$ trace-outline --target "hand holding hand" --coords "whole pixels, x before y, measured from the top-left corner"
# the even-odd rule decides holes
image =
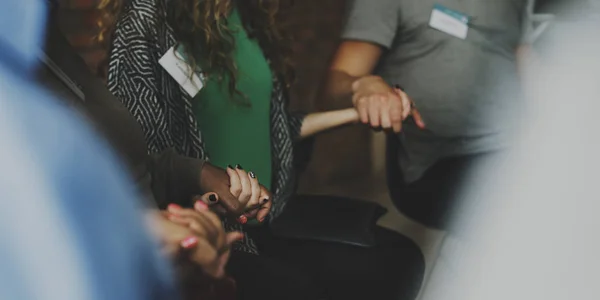
[[[424,128],[424,124],[420,116],[416,111],[412,102],[408,96],[399,87],[392,89],[380,76],[365,76],[355,81],[352,86],[353,92],[353,97],[352,101],[359,114],[361,122],[369,125],[374,128],[380,128],[385,130],[391,129],[398,134],[402,128],[402,122],[411,114],[419,127]]]
[[[208,207],[202,202],[197,202],[194,209],[185,209],[173,204],[169,205],[168,210],[162,214],[167,223],[163,221],[161,225],[162,229],[161,239],[164,245],[164,250],[172,256],[177,257],[182,256],[196,263],[209,275],[216,278],[222,278],[225,274],[225,266],[229,257],[231,245],[235,242],[243,238],[243,234],[237,232],[225,233],[220,220],[216,215],[209,211]]]
[[[209,195],[209,201],[204,203],[210,204],[211,209],[222,215],[227,215],[235,217],[238,217],[244,213],[246,209],[246,203],[242,201],[235,195],[231,192],[230,177],[227,171],[212,165],[209,163],[205,163],[202,169],[200,187],[204,191],[210,191],[217,195],[210,197]]]
[[[256,174],[252,172],[245,172],[241,166],[228,167],[226,171],[213,166],[207,163],[203,168],[201,181],[201,188],[206,191],[215,192],[208,195],[203,201],[220,214],[234,216],[240,223],[245,224],[250,218],[257,218],[261,223],[266,218],[271,208],[271,194],[265,187],[259,184]]]
[[[270,211],[272,204],[270,192],[263,186],[259,182],[256,174],[253,171],[246,173],[240,165],[236,165],[235,168],[231,166],[227,167],[227,172],[230,178],[230,192],[237,197],[238,197],[239,201],[245,205],[245,213],[237,220],[244,225],[249,219],[256,218],[262,223]]]

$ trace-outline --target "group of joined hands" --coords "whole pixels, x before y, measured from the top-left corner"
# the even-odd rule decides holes
[[[193,208],[184,208],[176,204],[171,204],[164,210],[154,210],[149,215],[149,221],[153,234],[158,237],[164,254],[172,258],[183,255],[193,263],[197,264],[210,276],[217,278],[225,277],[225,266],[229,257],[232,244],[243,239],[244,235],[240,232],[226,232],[222,225],[222,218],[230,218],[244,225],[250,220],[255,219],[259,222],[264,222],[270,211],[272,204],[272,195],[260,182],[253,172],[247,172],[239,165],[229,166],[224,170],[206,163],[201,170],[200,188],[204,191],[212,191],[194,199]],[[403,121],[411,116],[417,127],[424,128],[425,124],[411,99],[399,86],[392,88],[378,76],[367,76],[354,82],[352,102],[355,106],[345,111],[352,114],[353,122],[360,122],[375,129],[397,132],[401,131]]]

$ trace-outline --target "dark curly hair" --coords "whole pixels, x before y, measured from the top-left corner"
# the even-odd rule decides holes
[[[221,82],[225,77],[229,77],[228,86],[230,93],[237,93],[236,87],[237,69],[232,57],[235,47],[231,30],[228,26],[227,17],[235,4],[240,14],[243,25],[249,36],[256,39],[271,65],[272,69],[288,88],[294,80],[294,70],[292,62],[292,43],[290,38],[279,19],[280,14],[284,8],[288,8],[293,4],[293,0],[170,0],[167,15],[167,21],[174,31],[178,42],[183,48],[193,70],[200,64],[204,65],[202,70],[211,76],[216,76]],[[100,28],[98,41],[107,45],[110,40],[110,35],[120,12],[124,7],[124,0],[102,0],[99,6],[101,12],[98,24]],[[197,55],[202,52],[201,58]]]

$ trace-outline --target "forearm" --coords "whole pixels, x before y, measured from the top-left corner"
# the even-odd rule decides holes
[[[177,154],[174,150],[170,149],[165,151],[158,155],[153,155],[149,165],[152,176],[152,190],[156,201],[159,207],[163,207],[168,203],[176,203],[184,206],[191,203],[193,196],[201,194],[200,181],[202,169],[204,161],[200,159],[196,159],[187,157]]]
[[[340,44],[332,60],[325,86],[322,92],[321,96],[323,96],[321,103],[331,103],[334,108],[347,108],[352,106],[352,101],[353,95],[356,90],[356,81],[365,77],[370,77],[381,56],[383,50],[381,46],[376,43],[346,40]]]
[[[349,107],[353,106],[351,101],[353,93],[353,85],[356,80],[361,77],[351,75],[344,71],[332,69],[329,73],[325,90],[324,89],[323,95],[326,101],[331,101],[334,103],[339,105],[342,104],[341,108],[342,107]]]
[[[332,69],[328,78],[327,87],[324,92],[324,102],[332,102],[335,109],[354,107],[353,97],[362,90],[363,91],[376,87],[387,89],[391,89],[380,76],[369,74],[362,76],[355,76],[351,75],[346,72]]]
[[[345,109],[323,112],[312,113],[306,116],[302,124],[300,134],[300,138],[306,138],[321,132],[337,127],[348,124],[356,123],[358,120],[358,114],[354,108]]]

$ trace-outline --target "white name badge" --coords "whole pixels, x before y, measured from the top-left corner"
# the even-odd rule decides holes
[[[436,4],[433,9],[429,23],[429,26],[435,29],[461,39],[466,39],[468,33],[468,29],[469,17],[456,11],[450,9],[438,4]]]
[[[199,91],[203,88],[204,76],[196,71],[192,73],[192,69],[185,61],[184,57],[176,51],[174,47],[172,47],[160,58],[159,63],[180,85],[186,92],[186,93],[192,97],[196,96]]]

